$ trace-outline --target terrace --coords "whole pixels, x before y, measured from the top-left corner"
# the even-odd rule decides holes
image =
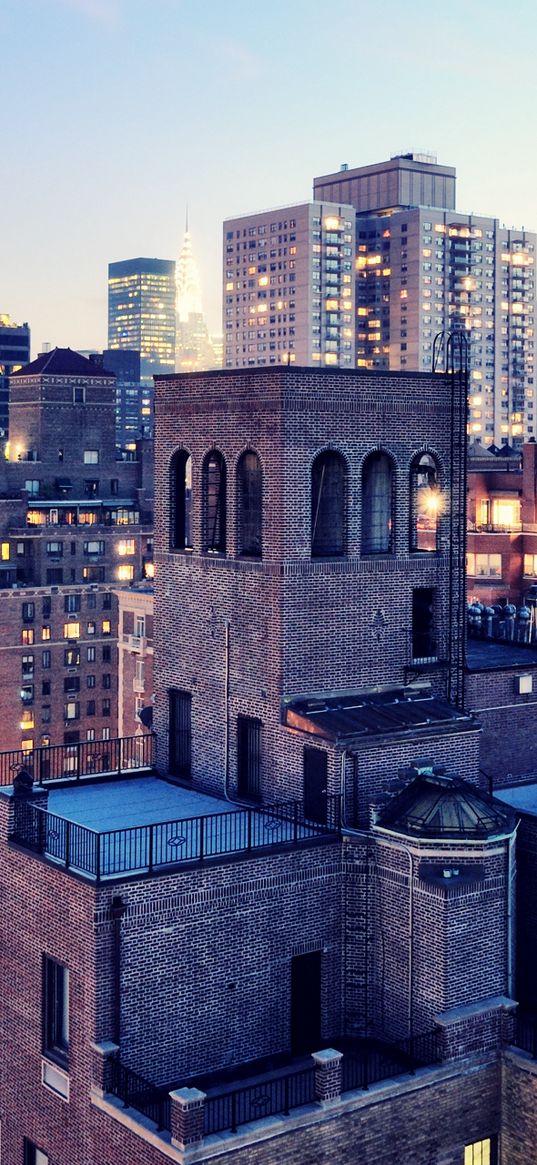
[[[0,754],[0,784],[4,785],[4,795],[14,797],[14,820],[10,841],[39,855],[52,863],[96,883],[120,877],[159,873],[226,857],[247,857],[257,852],[317,843],[336,837],[339,829],[339,797],[329,799],[327,822],[319,822],[307,817],[300,801],[255,806],[234,803],[181,785],[153,773],[151,736],[103,742],[98,746],[78,745],[36,750],[30,757],[19,754]],[[13,782],[17,774],[28,787],[32,777],[39,782],[28,796],[15,795]]]

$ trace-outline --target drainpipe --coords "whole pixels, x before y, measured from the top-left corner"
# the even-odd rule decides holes
[[[233,801],[228,792],[229,772],[229,700],[230,678],[230,621],[227,617],[224,621],[225,636],[224,657],[224,704],[225,708],[224,727],[224,792],[225,798],[229,801]]]
[[[122,897],[118,896],[113,898],[111,906],[112,932],[112,1039],[119,1047],[121,1031],[121,921],[126,909]]]
[[[515,858],[515,847],[518,822],[515,831],[509,839],[508,848],[508,875],[507,900],[507,994],[510,999],[514,998],[514,955],[515,941],[514,937],[515,917],[515,873],[516,869]]]

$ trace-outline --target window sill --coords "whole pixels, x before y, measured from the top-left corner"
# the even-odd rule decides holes
[[[41,1063],[41,1082],[47,1089],[65,1101],[69,1103],[70,1087],[70,1083],[67,1069],[51,1060],[43,1057]]]

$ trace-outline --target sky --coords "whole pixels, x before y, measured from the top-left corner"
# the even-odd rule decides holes
[[[396,153],[417,150],[437,153],[439,163],[457,166],[459,211],[496,215],[503,223],[537,230],[536,85],[535,62],[537,7],[533,0],[514,0],[508,7],[499,0],[375,0],[123,0],[0,0],[1,69],[0,74],[0,312],[31,325],[33,356],[47,343],[75,348],[104,348],[107,341],[107,264],[137,255],[176,258],[182,241],[187,203],[194,250],[201,270],[206,318],[211,331],[221,331],[221,224],[226,217],[310,199],[313,176],[384,160]]]

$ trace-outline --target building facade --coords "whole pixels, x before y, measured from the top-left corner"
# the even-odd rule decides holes
[[[356,354],[358,367],[432,370],[435,335],[461,329],[468,339],[470,375],[469,406],[469,434],[486,442],[520,444],[536,433],[534,350],[535,314],[535,258],[537,235],[524,229],[506,229],[494,218],[455,211],[455,169],[438,165],[434,155],[399,155],[385,163],[340,171],[314,179],[314,197],[345,201],[355,207],[357,237],[356,272],[357,335]]]
[[[396,1165],[403,1153],[409,1165],[521,1165],[531,1159],[537,1081],[530,1037],[515,1017],[517,1002],[531,1006],[533,986],[520,972],[535,950],[532,929],[515,899],[516,794],[504,788],[500,801],[486,793],[479,769],[479,723],[464,708],[457,677],[464,663],[463,543],[445,501],[460,509],[464,484],[452,455],[452,387],[449,376],[281,367],[163,377],[157,383],[159,426],[156,465],[156,770],[144,753],[93,781],[33,784],[28,769],[12,774],[0,757],[0,877],[5,888],[5,1048],[1,1066],[2,1146],[9,1160],[59,1165],[149,1165],[226,1160],[235,1165],[320,1162]],[[516,891],[522,906],[533,898],[536,807],[526,800]],[[466,420],[461,406],[457,440]]]
[[[132,737],[151,730],[153,711],[153,637],[154,615],[153,588],[148,579],[141,583],[118,591],[118,731],[120,737]]]
[[[7,314],[0,314],[0,438],[6,438],[8,434],[9,408],[9,376],[30,361],[30,330],[28,324],[18,325],[13,322]]]
[[[350,368],[354,367],[354,297],[355,215],[352,208],[333,200],[327,203],[319,201],[227,220],[224,224],[223,265],[223,322],[226,369],[281,364],[340,366]]]
[[[129,454],[117,454],[115,443],[115,377],[70,349],[54,349],[11,377],[10,425],[11,437],[0,470],[1,575],[0,666],[2,695],[1,704],[5,747],[30,753],[37,747],[117,736],[117,600],[114,590],[120,582],[136,582],[152,570],[152,519],[151,474],[142,474],[146,464],[143,444]]]
[[[153,418],[153,376],[160,373],[173,372],[175,368],[176,324],[175,303],[175,261],[149,258],[137,258],[108,264],[108,350],[124,349],[138,351],[140,355],[140,379],[143,390],[140,411],[142,423],[152,432]]]

